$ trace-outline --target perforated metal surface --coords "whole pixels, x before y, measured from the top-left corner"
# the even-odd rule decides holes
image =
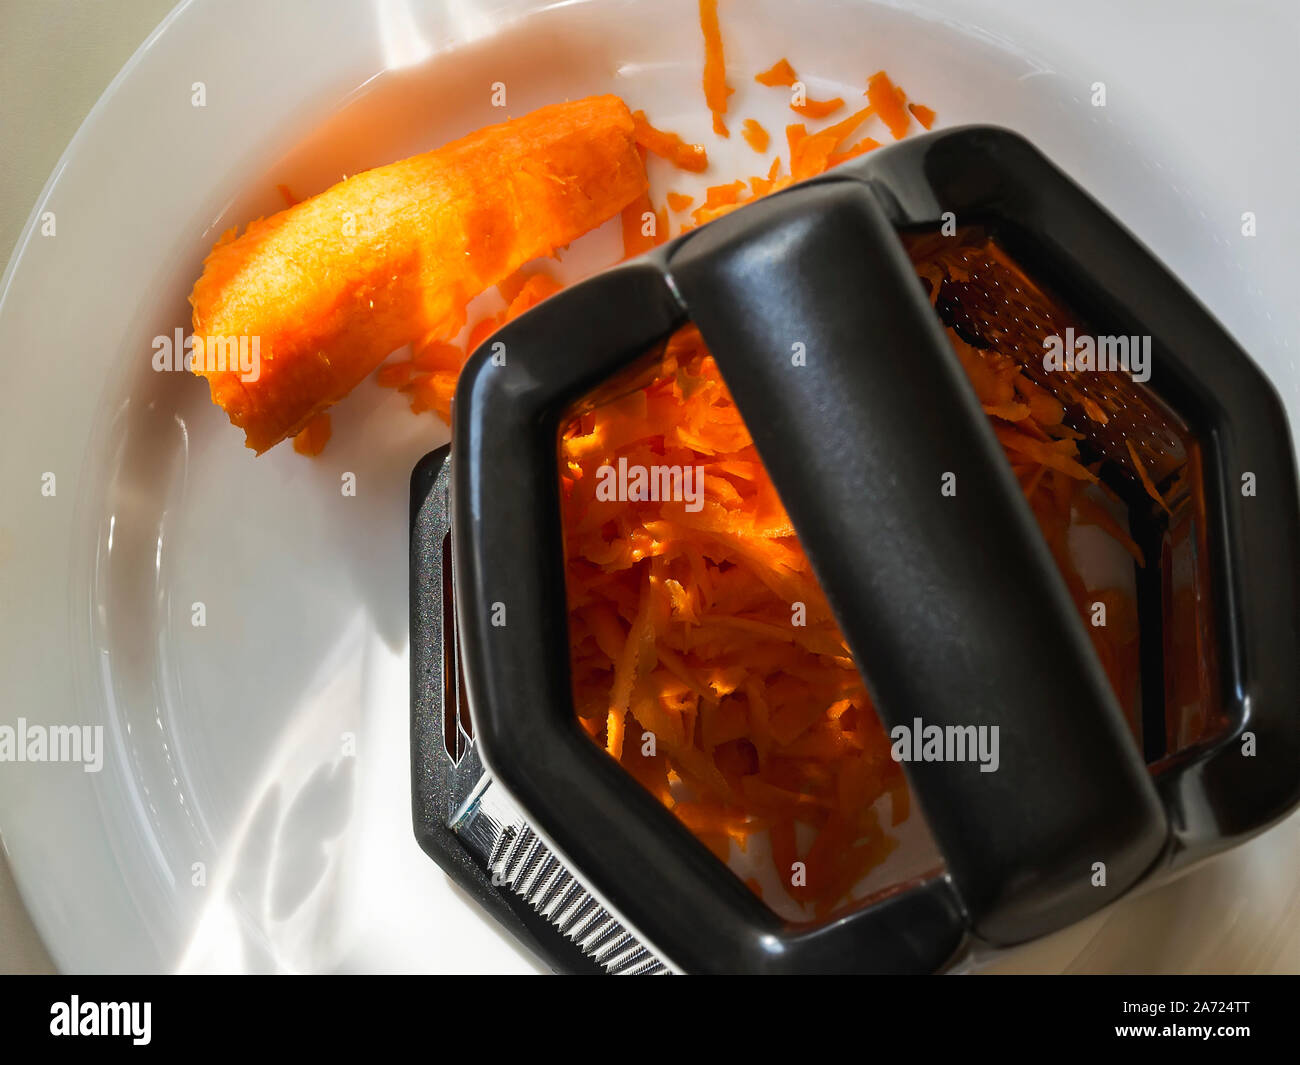
[[[1131,441],[1148,475],[1162,493],[1172,488],[1175,503],[1182,491],[1174,483],[1188,457],[1191,435],[1175,414],[1148,388],[1125,373],[1044,369],[1045,342],[1051,337],[1065,337],[1070,328],[1079,337],[1087,330],[1020,270],[991,239],[976,232],[949,237],[930,234],[908,238],[907,245],[926,282],[938,288],[930,291],[939,315],[965,342],[988,353],[989,358],[1012,358],[1032,381],[1066,405],[1068,425],[1084,436],[1080,443],[1086,461],[1112,461],[1117,468],[1107,473],[1141,482],[1126,445]]]

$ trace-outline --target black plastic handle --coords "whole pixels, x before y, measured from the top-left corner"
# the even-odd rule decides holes
[[[1023,941],[1076,920],[1139,879],[1160,853],[1166,834],[1163,810],[1071,598],[1008,464],[891,225],[865,184],[840,180],[798,189],[722,219],[685,242],[667,259],[671,276],[730,388],[875,698],[886,727],[936,726],[973,743],[980,731],[1001,753],[995,771],[971,761],[909,763],[906,770],[978,935],[995,944]],[[1094,886],[1093,863],[1104,863],[1108,891]]]
[[[975,127],[908,141],[743,209],[644,257],[557,295],[495,335],[462,373],[455,406],[453,528],[466,675],[482,756],[551,843],[625,922],[687,971],[826,972],[933,970],[958,951],[968,928],[993,943],[1012,943],[1063,925],[1114,898],[1148,871],[1169,838],[1165,814],[1026,505],[893,232],[895,226],[938,223],[943,210],[993,224],[1098,327],[1153,334],[1158,373],[1200,411],[1208,474],[1226,706],[1235,715],[1232,735],[1158,774],[1177,844],[1165,853],[1189,861],[1263,827],[1300,799],[1300,672],[1294,652],[1300,627],[1300,509],[1287,420],[1266,380],[1193,298],[1101,208],[1017,136]],[[572,708],[556,460],[557,432],[570,404],[649,352],[690,315],[708,340],[889,725],[998,726],[1000,769],[981,774],[977,763],[914,763],[907,770],[951,874],[813,929],[783,924],[652,797],[580,732]],[[1233,497],[1233,481],[1244,467],[1275,493],[1266,507]],[[1260,760],[1247,765],[1231,742],[1249,724],[1261,734]],[[1094,863],[1106,863],[1106,887],[1094,887]],[[491,357],[497,342],[507,346],[504,366]]]

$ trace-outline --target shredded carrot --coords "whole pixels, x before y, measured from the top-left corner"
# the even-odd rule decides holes
[[[752,149],[761,154],[766,152],[770,143],[770,136],[766,129],[755,119],[750,118],[744,120],[742,128],[742,136]]]
[[[922,127],[928,131],[932,128],[936,116],[934,111],[927,106],[910,102],[907,106],[912,115],[915,117]]]
[[[506,321],[512,321],[562,288],[561,284],[548,274],[538,273],[529,277],[510,302],[506,311]]]
[[[452,371],[459,372],[466,360],[467,352],[457,345],[443,341],[431,341],[413,348],[412,367],[420,372]]]
[[[409,383],[413,373],[413,364],[409,361],[400,361],[393,363],[386,364],[376,371],[375,376],[376,383],[382,387],[398,389]]]
[[[633,112],[636,142],[648,151],[665,159],[680,169],[692,172],[703,172],[708,166],[707,150],[702,145],[686,143],[678,134],[660,130],[649,123],[643,111]]]
[[[331,437],[332,431],[330,415],[323,411],[311,419],[308,423],[293,439],[293,447],[296,453],[308,456],[316,456],[321,453]]]
[[[755,81],[766,86],[773,87],[783,86],[792,87],[798,79],[796,73],[786,58],[781,58],[771,68],[755,76]]]
[[[688,209],[694,201],[694,197],[680,193],[671,191],[667,193],[666,200],[668,206],[672,211],[680,213]]]
[[[725,61],[718,15],[718,0],[699,0],[699,15],[705,42],[705,59],[703,75],[703,86],[707,105],[712,114],[714,134],[728,138],[729,132],[724,120],[728,108],[728,98],[733,91],[726,83]]]
[[[887,126],[895,140],[902,139],[907,133],[912,118],[906,106],[906,98],[901,89],[897,88],[884,71],[879,71],[869,79],[866,95],[871,105]]]
[[[792,110],[804,117],[812,119],[819,119],[827,117],[844,107],[844,100],[838,96],[829,100],[821,101],[806,99],[801,102],[792,102],[790,106]]]
[[[1134,467],[1143,487],[1150,497],[1162,507],[1166,513],[1172,515],[1172,511],[1150,478],[1131,439],[1126,439],[1125,443]]]
[[[787,145],[793,169],[797,156],[799,144],[806,138],[807,134],[806,126],[802,123],[788,124],[786,130]]]

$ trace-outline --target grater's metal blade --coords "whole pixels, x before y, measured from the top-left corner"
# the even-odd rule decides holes
[[[670,968],[601,904],[541,839],[503,788],[485,774],[450,826],[465,846],[488,871],[495,886],[509,888],[610,975],[669,975]]]

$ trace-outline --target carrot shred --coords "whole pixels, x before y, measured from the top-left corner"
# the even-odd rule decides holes
[[[798,79],[794,70],[786,58],[781,58],[772,67],[765,71],[755,75],[755,81],[769,87],[792,87]]]
[[[667,206],[673,211],[678,213],[686,211],[694,202],[694,197],[686,194],[670,191],[666,197]]]
[[[713,116],[713,130],[716,135],[728,138],[729,132],[724,120],[728,109],[728,98],[733,91],[726,83],[725,59],[718,16],[718,0],[699,0],[699,16],[705,43],[705,58],[702,82],[707,105]]]
[[[703,145],[688,143],[676,133],[660,130],[649,123],[643,111],[633,112],[634,134],[637,144],[653,154],[665,159],[680,169],[691,172],[703,172],[708,166],[707,151]]]
[[[807,136],[806,126],[802,123],[787,125],[786,130],[787,145],[791,161],[791,166],[793,171],[799,145]]]
[[[792,102],[789,107],[801,116],[812,119],[821,119],[827,117],[844,107],[844,101],[840,96],[823,101],[819,101],[812,99],[806,99],[801,102]]]
[[[376,371],[375,377],[376,383],[383,387],[396,389],[405,385],[410,381],[413,371],[413,364],[409,361],[398,361],[400,362],[386,364]]]
[[[742,128],[742,136],[752,149],[761,154],[767,152],[770,142],[770,135],[762,125],[754,119],[750,118],[744,120]]]
[[[301,431],[293,437],[293,449],[300,454],[314,457],[321,453],[331,437],[332,431],[330,415],[325,411],[314,416]]]
[[[1158,491],[1145,468],[1131,439],[1126,439],[1125,443],[1136,472],[1144,489],[1152,499],[1158,503],[1166,512],[1172,516],[1172,512],[1162,495]]]
[[[897,88],[884,71],[879,71],[869,79],[866,95],[870,103],[889,129],[895,140],[902,139],[907,133],[912,118],[905,105],[907,100],[901,89]]]
[[[450,371],[459,372],[466,360],[467,352],[457,345],[443,341],[433,341],[414,347],[411,363],[413,369],[422,372]]]
[[[913,103],[908,103],[908,109],[924,129],[929,130],[932,128],[936,115],[934,110],[924,105]]]

